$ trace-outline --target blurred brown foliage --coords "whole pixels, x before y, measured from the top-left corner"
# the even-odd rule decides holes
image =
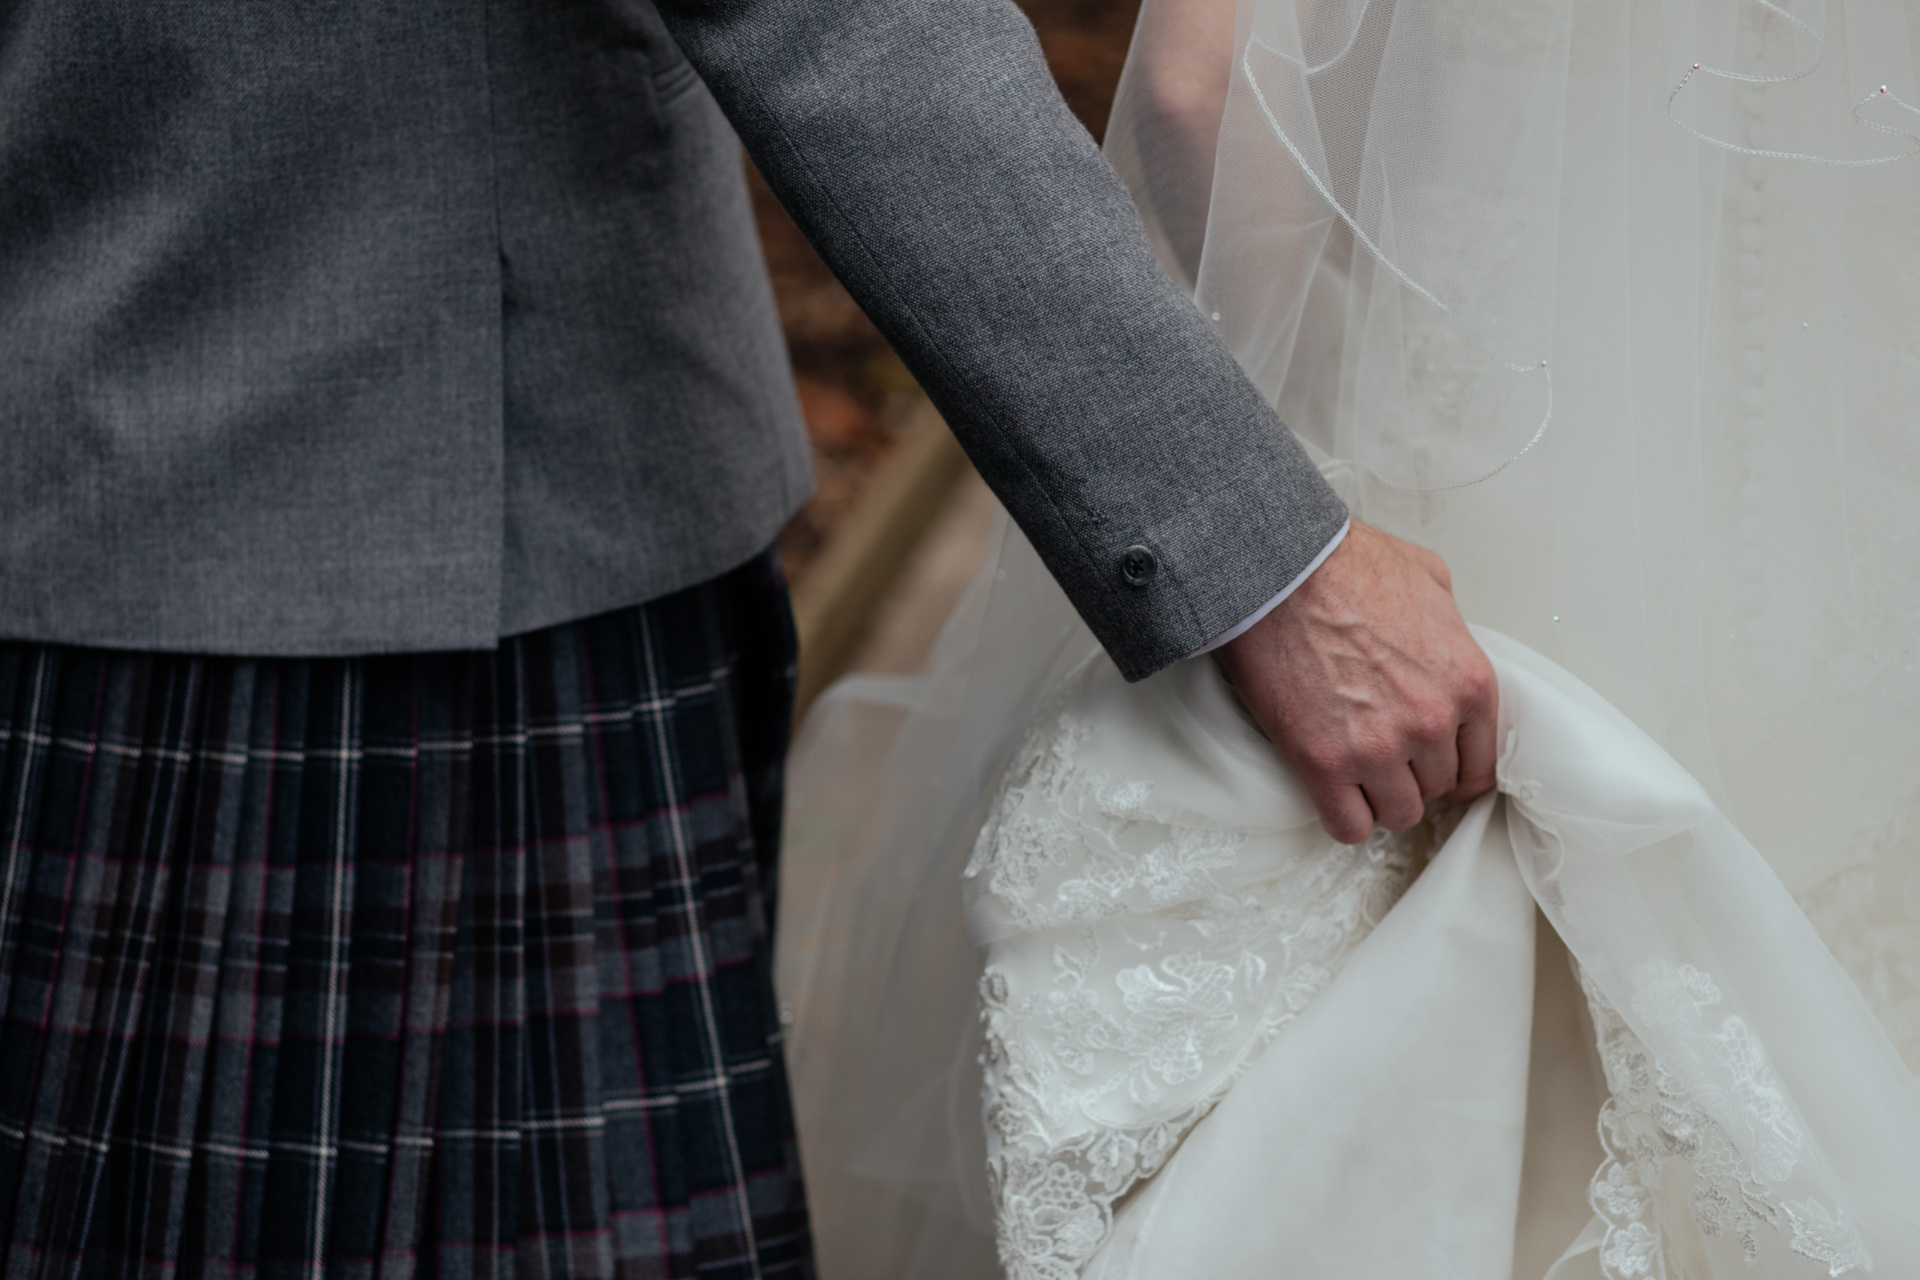
[[[813,448],[819,489],[783,531],[779,547],[790,579],[801,576],[891,443],[914,390],[914,381],[881,336],[817,256],[749,164],[749,178],[764,247]],[[1016,0],[1031,20],[1065,101],[1096,138],[1103,134],[1140,0]]]

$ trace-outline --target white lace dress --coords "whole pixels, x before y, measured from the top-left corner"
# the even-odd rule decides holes
[[[1879,1029],[1913,1017],[1911,951],[1920,923],[1845,929],[1880,1008],[1867,1010],[1774,874],[1665,753],[1567,674],[1502,636],[1481,635],[1499,667],[1508,721],[1500,796],[1406,835],[1338,846],[1205,660],[1130,687],[1098,656],[1070,678],[1016,755],[967,869],[969,930],[982,945],[988,1159],[1001,1262],[1011,1280],[1299,1275],[1504,1277],[1512,1273],[1526,1139],[1536,898],[1578,959],[1606,1091],[1589,1191],[1594,1221],[1561,1261],[1556,1276],[1667,1277],[1916,1274],[1920,1251],[1920,1090]]]

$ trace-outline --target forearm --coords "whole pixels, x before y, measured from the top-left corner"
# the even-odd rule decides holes
[[[1346,514],[1204,320],[1156,266],[1123,189],[1057,95],[1024,17],[1002,0],[733,0],[664,5],[669,23],[790,211],[929,391],[980,468],[1116,661],[1133,677],[1185,655],[1245,617],[1319,554]],[[1149,549],[1156,569],[1144,585],[1131,585],[1121,568],[1131,547]]]

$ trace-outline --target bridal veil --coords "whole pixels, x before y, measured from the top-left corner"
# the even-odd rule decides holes
[[[1595,1238],[1556,1275],[1904,1274],[1920,1260],[1920,1129],[1920,668],[1920,111],[1920,4],[1891,0],[1240,0],[1211,166],[1160,99],[1149,0],[1107,141],[1163,257],[1361,518],[1439,551],[1499,670],[1510,725],[1500,796],[1460,820],[1442,849],[1339,973],[1272,1045],[1353,1035],[1329,1010],[1399,1008],[1447,1071],[1444,1007],[1473,972],[1416,1002],[1417,976],[1364,958],[1428,954],[1419,922],[1467,919],[1470,901],[1511,922],[1537,902],[1578,962],[1612,1102],[1592,1190]],[[823,1272],[836,1277],[997,1275],[980,1088],[1001,1058],[982,1039],[979,891],[964,876],[1044,723],[1098,682],[1098,649],[1015,530],[953,614],[923,675],[843,681],[810,715],[793,763],[778,979],[793,1016],[789,1050]],[[1247,1039],[1218,1050],[1223,1091],[1202,1101],[1224,1118],[1244,1089],[1310,1090],[1311,1053],[1266,1053]],[[1243,1159],[1191,1123],[1154,1170]],[[1187,709],[1206,703],[1202,675],[1155,677]],[[1444,1168],[1417,1140],[1403,1134],[1407,1169]],[[1248,1223],[1258,1207],[1221,1194],[1213,1207]],[[1290,1177],[1263,1166],[1239,1179],[1254,1191]],[[1236,1114],[1240,1131],[1277,1121],[1271,1107]],[[1313,1134],[1296,1126],[1271,1139],[1310,1152]],[[1071,1195],[1050,1232],[1074,1231]]]

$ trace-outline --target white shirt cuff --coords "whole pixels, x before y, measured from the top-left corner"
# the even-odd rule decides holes
[[[1194,651],[1188,657],[1196,657],[1211,651],[1236,639],[1255,625],[1272,610],[1284,601],[1337,549],[1349,532],[1351,521],[1344,523],[1330,541],[1303,570],[1254,612],[1229,629]]]

